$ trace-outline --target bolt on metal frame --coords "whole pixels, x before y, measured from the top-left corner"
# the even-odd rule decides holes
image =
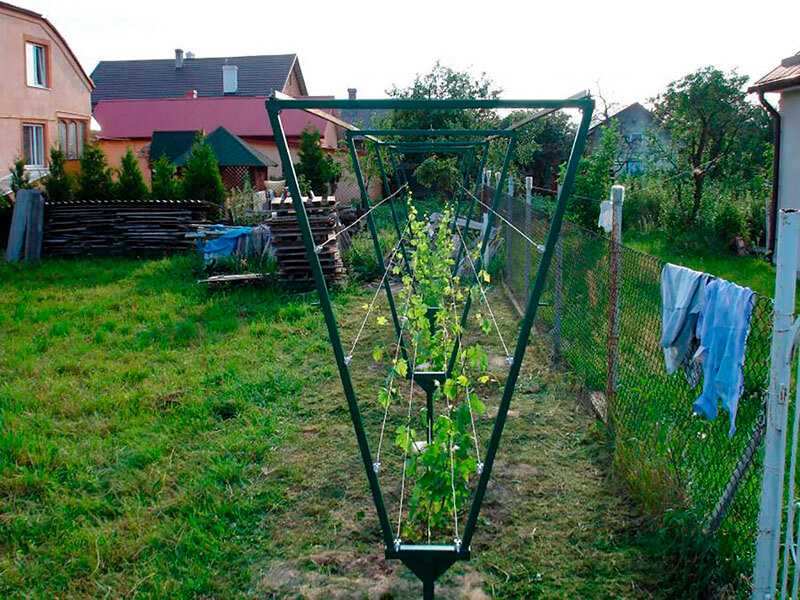
[[[584,150],[595,101],[588,94],[560,100],[458,100],[380,99],[376,100],[294,99],[276,92],[266,102],[266,108],[308,257],[357,440],[359,450],[380,524],[386,559],[400,559],[422,581],[424,598],[433,598],[435,580],[456,561],[469,559],[472,540],[517,381],[553,254],[559,237],[568,199],[573,188],[579,160]],[[356,134],[376,142],[383,131],[359,129],[326,112],[331,109],[463,110],[468,109],[538,109],[540,115],[562,109],[578,109],[582,115],[574,140],[535,281],[526,306],[482,469],[469,511],[462,539],[451,544],[403,544],[390,524],[377,472],[374,465],[350,371],[319,258],[281,120],[281,111],[293,109],[310,112],[348,130],[348,145],[364,207],[369,210],[369,201],[352,139]],[[480,268],[516,144],[516,138],[508,133],[514,129],[498,129],[489,134],[509,137],[500,178],[496,188],[477,260],[476,271]],[[383,256],[372,216],[368,212],[367,221],[377,256],[383,268]],[[395,329],[400,335],[400,325],[390,286],[386,277],[385,287]],[[460,342],[457,338],[445,374],[429,374],[433,381],[451,373]],[[476,135],[469,130],[437,130],[437,136]],[[462,330],[469,313],[472,294],[468,294],[461,317]],[[428,130],[411,130],[417,135],[434,135]],[[385,135],[401,135],[395,129]],[[389,187],[383,171],[384,187]]]

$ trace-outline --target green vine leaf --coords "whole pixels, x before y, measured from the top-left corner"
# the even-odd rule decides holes
[[[395,361],[394,368],[395,372],[401,377],[405,378],[408,373],[408,367],[407,362],[402,358],[400,358]]]

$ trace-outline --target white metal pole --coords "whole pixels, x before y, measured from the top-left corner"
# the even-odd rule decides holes
[[[767,401],[764,466],[761,492],[753,583],[753,600],[769,600],[775,597],[777,580],[785,470],[786,438],[789,388],[791,382],[790,361],[793,333],[792,325],[794,312],[798,261],[798,241],[800,237],[800,211],[792,208],[779,211],[776,254],[777,264],[775,290],[773,330],[770,359],[770,378]]]

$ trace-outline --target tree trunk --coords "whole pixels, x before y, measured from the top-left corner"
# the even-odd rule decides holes
[[[693,194],[692,207],[689,224],[694,224],[700,209],[701,204],[704,179],[704,174],[696,172],[693,175]]]

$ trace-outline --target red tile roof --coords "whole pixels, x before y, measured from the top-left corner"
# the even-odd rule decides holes
[[[150,138],[154,131],[202,130],[209,133],[221,126],[239,136],[273,136],[265,106],[266,96],[246,97],[213,97],[99,101],[94,109],[94,117],[103,129],[97,136],[102,139],[135,138]],[[299,110],[283,110],[281,116],[286,136],[295,137],[310,126],[324,133],[327,121]]]
[[[800,86],[800,53],[783,60],[780,65],[775,68],[766,75],[754,83],[747,91],[751,92],[759,91],[764,92],[771,92],[786,89],[791,87]]]

